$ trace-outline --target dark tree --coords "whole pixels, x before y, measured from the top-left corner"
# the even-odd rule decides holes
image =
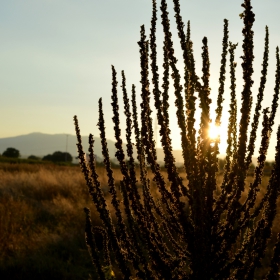
[[[19,150],[9,147],[11,148],[7,148],[3,153],[2,156],[8,157],[11,158],[19,158],[21,156]]]
[[[42,160],[56,162],[72,162],[73,158],[72,158],[71,154],[70,154],[66,152],[63,152],[57,151],[55,152],[51,155],[49,154],[43,157]]]
[[[35,160],[39,160],[40,158],[34,155],[30,155],[28,158],[28,159]]]
[[[53,155],[49,154],[45,156],[41,159],[44,161],[52,161],[52,156]]]

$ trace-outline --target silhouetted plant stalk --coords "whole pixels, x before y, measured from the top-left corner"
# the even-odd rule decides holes
[[[97,274],[100,279],[111,279],[117,275],[122,279],[187,279],[191,280],[228,279],[260,279],[257,268],[261,268],[268,247],[272,247],[272,229],[277,210],[277,202],[280,192],[280,127],[278,128],[275,161],[269,182],[262,198],[256,199],[260,192],[266,156],[278,105],[280,82],[280,69],[279,48],[276,49],[276,68],[274,92],[271,108],[263,108],[261,135],[258,160],[253,179],[245,191],[245,185],[255,146],[268,72],[269,32],[266,26],[265,43],[260,83],[250,132],[250,115],[253,102],[252,90],[253,59],[253,24],[255,19],[250,0],[244,0],[242,17],[244,21],[242,66],[244,83],[241,95],[242,102],[240,112],[239,128],[237,124],[236,64],[234,54],[237,44],[229,43],[228,21],[224,19],[224,28],[216,114],[213,122],[210,115],[211,91],[209,86],[210,76],[210,62],[207,37],[202,39],[202,76],[199,80],[196,70],[189,21],[185,33],[178,0],[173,0],[176,23],[183,57],[184,68],[183,85],[181,80],[174,49],[166,0],[160,0],[161,20],[164,34],[163,49],[163,79],[160,87],[157,59],[156,27],[157,19],[157,2],[153,0],[150,38],[148,42],[145,32],[145,27],[141,26],[139,46],[140,50],[141,84],[140,122],[138,119],[136,89],[132,84],[131,104],[127,91],[124,71],[121,72],[122,80],[121,86],[126,122],[125,134],[126,146],[125,151],[121,134],[118,98],[117,73],[112,65],[112,104],[116,152],[115,156],[119,163],[122,178],[117,183],[110,162],[105,131],[105,125],[101,98],[99,102],[99,120],[98,124],[111,201],[106,200],[97,172],[94,154],[94,140],[92,135],[89,136],[89,161],[85,160],[77,117],[74,118],[80,164],[91,196],[102,222],[102,227],[92,226],[89,209],[85,208],[86,218],[86,242]],[[212,139],[209,136],[210,123],[221,126],[225,87],[227,56],[229,52],[230,100],[225,166],[221,186],[217,185],[218,158],[220,138]],[[176,115],[180,132],[185,173],[183,179],[179,174],[173,152],[169,116],[169,96],[172,92],[175,96]],[[151,94],[153,94],[154,106],[158,123],[161,143],[165,155],[164,159],[165,171],[162,170],[158,162],[153,128]],[[270,266],[265,268],[266,279],[279,279],[280,251],[280,237],[278,233]],[[195,126],[196,98],[201,109],[200,124],[197,138]],[[96,233],[102,237],[102,250],[98,249]],[[156,188],[160,194],[159,199],[152,195],[151,188]],[[170,74],[173,81],[172,90],[169,78]],[[149,81],[149,71],[151,71],[152,82]],[[132,137],[133,133],[135,137],[135,150]],[[167,180],[163,175],[162,171],[167,173]],[[114,223],[111,214],[115,219]]]

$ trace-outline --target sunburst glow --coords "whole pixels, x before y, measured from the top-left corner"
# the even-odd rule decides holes
[[[215,123],[210,123],[209,125],[209,129],[208,134],[210,139],[215,140],[220,136],[221,131],[221,127],[214,124]]]

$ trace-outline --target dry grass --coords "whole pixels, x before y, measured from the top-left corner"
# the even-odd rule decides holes
[[[86,279],[91,270],[87,252],[84,242],[84,226],[83,207],[90,202],[84,181],[79,168],[47,166],[34,166],[26,165],[10,166],[6,164],[1,166],[0,173],[1,178],[0,187],[0,269],[4,279],[47,279],[51,277],[55,279]]]
[[[88,194],[84,179],[79,167],[70,167],[50,165],[2,164],[0,168],[0,267],[1,279],[88,279],[89,274],[94,275],[90,258],[85,245],[84,236],[84,219],[83,209],[86,205],[92,209],[92,219],[95,224],[101,223]],[[103,169],[99,167],[98,174],[109,203],[110,197],[108,193],[106,175]],[[275,233],[280,231],[280,217],[278,213],[274,229]],[[114,169],[114,176],[116,180],[116,186],[122,175],[118,169]],[[154,197],[159,197],[159,193],[152,185],[151,189]],[[264,187],[269,179],[264,178]],[[162,176],[167,177],[164,171]],[[220,175],[217,182],[221,181]]]

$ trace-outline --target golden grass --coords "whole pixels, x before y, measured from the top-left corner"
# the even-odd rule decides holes
[[[89,197],[83,175],[79,167],[71,167],[48,165],[8,164],[0,164],[0,269],[1,279],[29,279],[33,278],[44,279],[88,279],[88,275],[93,273],[90,259],[84,241],[84,225],[85,221],[83,207],[90,207],[92,211],[92,219],[95,224],[100,224],[99,218]],[[107,180],[104,169],[99,167],[98,174],[110,208],[110,197],[108,193]],[[280,217],[278,212],[273,232],[280,232]],[[117,185],[122,176],[118,169],[114,169],[114,175]],[[151,189],[153,197],[160,197],[158,192],[152,183]],[[263,187],[258,199],[262,196],[268,181],[266,176],[263,181]],[[163,175],[167,180],[167,174],[163,171]],[[222,177],[217,178],[220,185]],[[247,184],[253,179],[249,178]],[[149,171],[149,177],[153,176]]]

